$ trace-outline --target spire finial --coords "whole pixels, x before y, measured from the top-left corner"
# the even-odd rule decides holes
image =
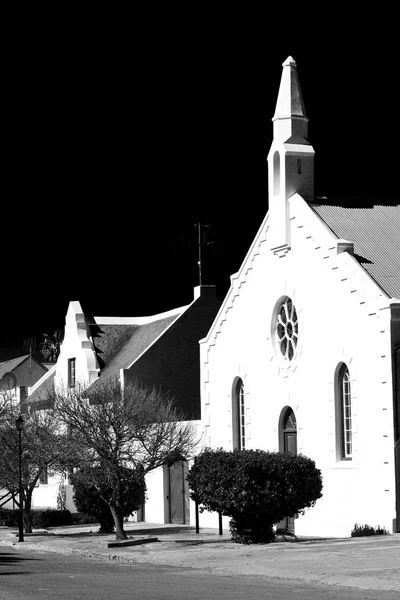
[[[297,64],[295,60],[294,60],[290,55],[282,64],[283,67],[288,66],[295,68],[297,68]]]
[[[294,119],[301,120],[305,123],[308,121],[305,110],[300,87],[297,69],[297,64],[290,55],[282,64],[283,68],[277,102],[273,121],[279,120],[287,122],[287,126],[279,127],[282,135],[286,135],[286,129],[290,130],[289,135],[294,135],[294,126],[291,125]],[[306,126],[301,136],[306,137]],[[277,128],[274,128],[277,134]]]

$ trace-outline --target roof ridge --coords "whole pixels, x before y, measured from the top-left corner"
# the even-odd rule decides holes
[[[190,305],[186,305],[177,308],[150,316],[132,317],[93,317],[97,325],[145,325],[150,323],[168,318],[172,316],[177,315],[177,316],[185,311]]]

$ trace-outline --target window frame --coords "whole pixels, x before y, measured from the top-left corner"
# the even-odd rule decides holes
[[[335,381],[335,402],[336,424],[336,456],[338,461],[351,462],[354,457],[354,408],[351,385],[351,378],[350,371],[346,363],[340,363],[338,366]]]
[[[276,305],[273,314],[273,320],[272,331],[275,354],[279,361],[279,363],[288,367],[295,363],[298,355],[299,347],[299,319],[298,312],[291,296],[282,296]]]
[[[68,359],[68,388],[74,388],[76,384],[76,358],[74,357]]]
[[[39,477],[39,484],[42,485],[48,485],[48,468],[46,465],[41,472],[40,476]]]
[[[246,407],[244,385],[243,381],[240,377],[236,378],[233,386],[232,399],[232,428],[233,436],[232,434],[233,449],[245,450],[246,446]]]

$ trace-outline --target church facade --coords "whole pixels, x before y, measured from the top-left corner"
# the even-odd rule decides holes
[[[314,198],[314,150],[308,139],[308,124],[295,61],[290,56],[284,63],[273,125],[274,136],[268,158],[269,180],[269,210],[238,272],[231,276],[231,286],[207,335],[200,343],[202,416],[205,432],[205,445],[212,448],[240,448],[301,453],[314,460],[323,477],[323,497],[304,514],[280,524],[294,530],[297,535],[328,536],[349,536],[356,523],[384,527],[388,532],[399,531],[399,453],[400,241],[400,207],[378,202],[371,206],[343,206]],[[202,513],[200,523],[204,526],[215,522],[215,516]]]

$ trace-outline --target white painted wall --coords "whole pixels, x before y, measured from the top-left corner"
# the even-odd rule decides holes
[[[346,252],[338,254],[336,238],[321,222],[297,193],[290,198],[290,230],[291,248],[288,252],[274,253],[269,249],[268,230],[274,225],[270,218],[266,218],[239,272],[232,279],[232,286],[208,336],[201,344],[202,413],[207,432],[205,445],[232,449],[232,386],[236,377],[241,377],[245,385],[247,447],[278,451],[278,421],[283,408],[290,405],[296,414],[298,434],[298,451],[313,459],[323,475],[323,496],[314,507],[296,521],[296,534],[348,536],[355,523],[385,526],[390,532],[395,514],[395,494],[390,346],[390,302],[350,254]],[[337,460],[335,442],[334,372],[340,361],[346,362],[350,370],[353,406],[353,430],[354,456],[351,462]],[[299,318],[300,335],[297,359],[287,364],[273,345],[272,322],[276,303],[284,296],[289,296],[294,302]]]
[[[72,301],[69,305],[66,317],[64,338],[60,348],[60,353],[56,365],[55,386],[62,389],[68,387],[68,359],[75,359],[75,376],[77,385],[87,385],[93,382],[99,376],[99,367],[97,363],[96,355],[91,341],[82,309],[78,301]]]

